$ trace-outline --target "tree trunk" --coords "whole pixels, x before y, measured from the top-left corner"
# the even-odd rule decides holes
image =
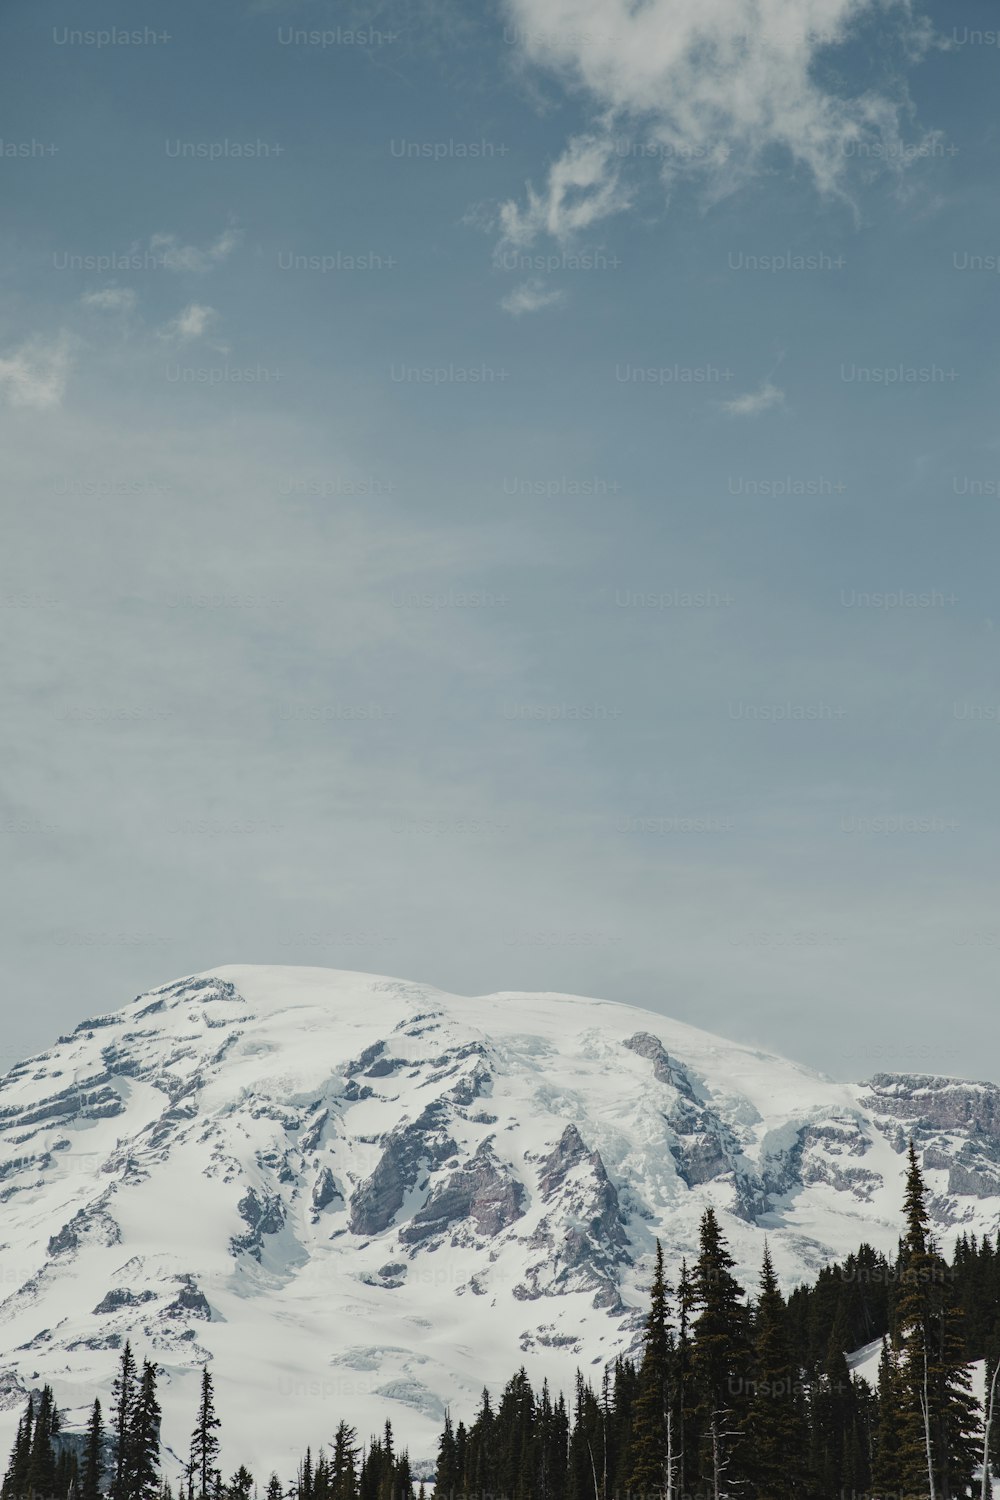
[[[1000,1376],[1000,1358],[994,1370],[990,1386],[989,1397],[986,1408],[984,1428],[983,1467],[981,1486],[981,1500],[987,1500],[991,1492],[990,1441],[998,1376]]]

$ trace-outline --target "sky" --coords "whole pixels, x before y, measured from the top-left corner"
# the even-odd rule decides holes
[[[908,6],[887,0],[429,0],[195,4],[192,0],[8,0],[0,20],[0,340],[3,936],[4,1064],[44,1047],[60,1032],[169,979],[229,962],[323,965],[403,976],[464,994],[549,989],[626,1001],[796,1058],[841,1079],[894,1069],[994,1079],[997,986],[998,506],[996,323],[1000,286],[996,9],[983,0]]]

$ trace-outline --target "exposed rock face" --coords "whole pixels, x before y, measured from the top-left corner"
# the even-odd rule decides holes
[[[318,1215],[321,1211],[342,1198],[332,1172],[328,1166],[323,1166],[313,1186],[311,1197],[311,1203],[314,1215]]]
[[[99,1206],[89,1209],[81,1209],[74,1216],[48,1243],[48,1255],[54,1257],[75,1252],[83,1245],[109,1245],[121,1243],[121,1233],[119,1227],[107,1212]]]
[[[981,1199],[995,1199],[1000,1197],[1000,1173],[971,1169],[959,1162],[948,1164],[948,1192],[957,1195],[973,1195]]]
[[[245,1251],[260,1263],[263,1247],[263,1236],[278,1234],[284,1226],[284,1204],[278,1195],[265,1195],[262,1201],[251,1187],[238,1204],[238,1212],[248,1227],[247,1233],[231,1239],[231,1248],[234,1255]]]
[[[876,1114],[911,1123],[924,1133],[936,1130],[970,1132],[1000,1143],[1000,1086],[990,1083],[971,1083],[941,1076],[877,1073],[869,1082],[870,1094],[861,1100],[862,1104]]]
[[[107,1314],[116,1312],[125,1307],[137,1307],[156,1299],[156,1294],[148,1289],[138,1293],[124,1287],[111,1289],[94,1309],[94,1314]]]
[[[618,1195],[599,1152],[588,1148],[575,1124],[569,1124],[551,1151],[538,1164],[538,1192],[545,1211],[528,1243],[532,1249],[544,1249],[545,1258],[529,1266],[524,1280],[514,1290],[515,1296],[531,1300],[548,1293],[586,1289],[594,1292],[595,1307],[619,1308],[618,1272],[631,1261]]]
[[[653,1063],[653,1076],[659,1082],[674,1088],[693,1103],[696,1103],[691,1080],[682,1064],[670,1057],[660,1040],[647,1032],[639,1032],[626,1040],[623,1045]]]
[[[948,1174],[942,1188],[935,1185],[930,1204],[943,1224],[958,1224],[962,1218],[957,1199],[971,1196],[984,1200],[1000,1197],[1000,1087],[991,1083],[972,1083],[935,1075],[878,1073],[869,1081],[870,1092],[860,1102],[873,1113],[877,1124],[898,1151],[903,1151],[910,1137],[922,1147],[924,1168]]]
[[[373,1172],[357,1190],[351,1200],[350,1227],[355,1234],[370,1236],[380,1233],[390,1225],[401,1208],[407,1192],[415,1186],[422,1172],[439,1167],[458,1150],[447,1129],[447,1115],[442,1105],[429,1105],[414,1122],[397,1128],[385,1138],[383,1154]]]
[[[209,1321],[211,1317],[211,1309],[207,1299],[196,1283],[193,1276],[182,1277],[182,1286],[176,1297],[164,1310],[164,1316],[168,1318],[194,1318]]]
[[[650,1034],[639,1032],[625,1041],[624,1046],[653,1063],[653,1078],[672,1091],[674,1096],[665,1109],[665,1116],[676,1135],[670,1147],[679,1174],[688,1187],[694,1187],[730,1172],[737,1173],[740,1144],[734,1133],[704,1101],[704,1091],[699,1095],[695,1082],[686,1068],[678,1061],[670,1057],[659,1040]],[[745,1182],[739,1185],[738,1200],[742,1212],[747,1210],[747,1204],[757,1203],[759,1185]]]
[[[524,1214],[525,1188],[497,1161],[490,1138],[482,1142],[468,1164],[455,1170],[434,1189],[400,1234],[401,1242],[412,1245],[444,1233],[454,1225],[471,1223],[480,1236],[488,1238],[507,1228]]]

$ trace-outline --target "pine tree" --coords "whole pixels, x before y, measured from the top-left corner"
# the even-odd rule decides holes
[[[45,1385],[37,1408],[28,1461],[27,1488],[29,1492],[41,1496],[53,1496],[56,1492],[56,1459],[54,1439],[59,1429],[59,1418],[51,1386]]]
[[[272,1472],[268,1482],[265,1494],[265,1500],[285,1500],[285,1491],[281,1481],[277,1474]]]
[[[821,1366],[815,1373],[812,1389],[811,1414],[811,1468],[822,1493],[839,1493],[845,1486],[847,1469],[851,1463],[852,1436],[858,1419],[854,1388],[844,1352],[850,1342],[846,1303],[841,1299],[836,1302],[836,1311]]]
[[[192,1491],[197,1500],[213,1500],[221,1485],[221,1475],[218,1465],[220,1446],[217,1432],[221,1424],[215,1412],[213,1383],[211,1374],[207,1366],[203,1367],[198,1418],[191,1439],[188,1473],[189,1477],[189,1495]]]
[[[341,1419],[335,1432],[331,1471],[331,1492],[332,1500],[354,1500],[357,1482],[357,1461],[358,1451],[355,1429]]]
[[[686,1260],[682,1260],[677,1290],[678,1328],[676,1356],[678,1399],[678,1460],[677,1467],[678,1489],[681,1497],[689,1493],[688,1475],[694,1477],[697,1473],[698,1428],[697,1423],[697,1395],[695,1391],[691,1329],[696,1309],[695,1290]]]
[[[79,1500],[100,1500],[105,1466],[105,1441],[104,1424],[100,1399],[95,1399],[87,1429],[81,1476]]]
[[[630,1489],[671,1500],[676,1488],[677,1449],[677,1419],[674,1389],[674,1346],[668,1305],[671,1289],[665,1279],[662,1246],[657,1239],[654,1274],[636,1397],[633,1408],[630,1453],[631,1469],[626,1483]]]
[[[877,1398],[877,1427],[874,1443],[873,1466],[873,1489],[875,1497],[892,1497],[901,1493],[900,1447],[901,1441],[901,1403],[902,1397],[897,1356],[887,1337],[883,1337],[879,1368]]]
[[[698,1475],[702,1487],[716,1500],[741,1488],[746,1481],[744,1438],[747,1402],[747,1374],[749,1363],[748,1325],[743,1290],[731,1273],[735,1263],[728,1251],[714,1210],[708,1208],[701,1221],[699,1257],[693,1272],[694,1303],[699,1313],[692,1329],[692,1366],[700,1440]]]
[[[131,1466],[130,1440],[133,1428],[134,1410],[137,1393],[137,1370],[130,1342],[126,1341],[121,1357],[118,1373],[113,1384],[112,1425],[114,1453],[114,1464],[112,1480],[109,1490],[109,1500],[134,1500],[129,1491],[129,1477]]]
[[[128,1451],[126,1469],[126,1500],[157,1500],[161,1487],[160,1472],[160,1438],[161,1412],[157,1392],[157,1367],[145,1360],[135,1397],[128,1436]]]
[[[461,1485],[456,1466],[456,1453],[454,1432],[449,1411],[446,1410],[444,1426],[439,1443],[435,1482],[435,1494],[442,1500],[446,1500],[455,1495]]]
[[[948,1267],[937,1252],[930,1236],[925,1185],[913,1141],[909,1144],[905,1204],[906,1225],[896,1314],[901,1348],[901,1385],[903,1416],[900,1449],[901,1485],[904,1494],[938,1500],[950,1500],[969,1491],[977,1461],[978,1403],[971,1393],[971,1380],[966,1365],[958,1309],[950,1293]]]
[[[0,1493],[2,1500],[17,1500],[28,1493],[30,1465],[35,1421],[35,1404],[33,1395],[29,1397],[26,1411],[19,1423],[14,1446],[12,1450]]]
[[[800,1372],[793,1359],[786,1327],[786,1309],[773,1268],[769,1247],[765,1244],[754,1330],[753,1379],[747,1426],[752,1455],[752,1475],[758,1500],[775,1500],[802,1495],[806,1486],[807,1425]]]
[[[299,1468],[297,1484],[297,1494],[298,1500],[315,1500],[314,1489],[314,1479],[311,1449],[307,1447],[305,1457]]]

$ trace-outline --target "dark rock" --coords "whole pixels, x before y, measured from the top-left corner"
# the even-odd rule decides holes
[[[313,1187],[311,1197],[311,1204],[313,1212],[317,1214],[334,1202],[342,1198],[331,1169],[323,1166]]]
[[[238,1212],[248,1226],[247,1234],[231,1238],[230,1242],[231,1254],[246,1252],[260,1263],[264,1236],[279,1233],[284,1226],[285,1212],[281,1200],[275,1196],[266,1194],[262,1201],[251,1187],[238,1205]]]
[[[212,1313],[210,1305],[192,1276],[182,1277],[182,1286],[175,1299],[163,1310],[164,1318],[181,1317],[186,1319],[195,1318],[206,1321],[211,1321]]]
[[[345,1070],[345,1075],[350,1078],[369,1069],[372,1063],[385,1052],[386,1046],[385,1041],[378,1041],[363,1050],[359,1057],[349,1064]]]
[[[48,1242],[48,1255],[55,1256],[74,1251],[86,1243],[106,1246],[121,1243],[121,1230],[113,1219],[101,1208],[83,1208]]]
[[[308,1129],[299,1142],[299,1149],[305,1154],[315,1151],[319,1144],[325,1126],[329,1118],[329,1109],[323,1109],[319,1116],[311,1123]]]
[[[489,1139],[481,1143],[469,1164],[458,1168],[433,1191],[400,1234],[403,1243],[413,1244],[443,1232],[455,1224],[470,1222],[481,1236],[494,1237],[523,1215],[525,1195],[523,1187],[497,1159]]]
[[[376,1059],[366,1071],[364,1076],[375,1078],[388,1076],[406,1065],[405,1060],[400,1058],[391,1058],[382,1056]]]
[[[146,1290],[140,1293],[136,1293],[127,1288],[114,1288],[108,1292],[102,1300],[93,1310],[94,1314],[105,1314],[117,1311],[123,1307],[134,1307],[155,1300],[157,1295],[151,1290]]]
[[[619,1303],[618,1274],[622,1267],[631,1263],[618,1195],[598,1151],[590,1151],[573,1123],[566,1127],[558,1143],[539,1165],[539,1197],[552,1210],[541,1219],[529,1243],[531,1247],[545,1251],[544,1259],[529,1267],[522,1284],[514,1289],[514,1296],[524,1299],[585,1289],[594,1290],[598,1306],[615,1307]]]
[[[996,1139],[1000,1137],[1000,1086],[993,1083],[960,1081],[946,1076],[878,1073],[869,1080],[870,1095],[861,1100],[862,1105],[875,1113],[914,1123],[926,1129],[972,1132]]]
[[[389,1226],[402,1206],[406,1193],[417,1184],[423,1174],[440,1166],[457,1148],[447,1133],[444,1112],[439,1102],[427,1107],[415,1121],[398,1127],[384,1138],[383,1153],[373,1172],[356,1190],[351,1201],[350,1227],[354,1233],[368,1237],[381,1232]]]
[[[674,1088],[693,1102],[697,1102],[695,1096],[691,1080],[683,1064],[669,1056],[659,1039],[646,1032],[640,1032],[625,1040],[623,1045],[639,1055],[653,1062],[653,1077],[658,1081]]]

